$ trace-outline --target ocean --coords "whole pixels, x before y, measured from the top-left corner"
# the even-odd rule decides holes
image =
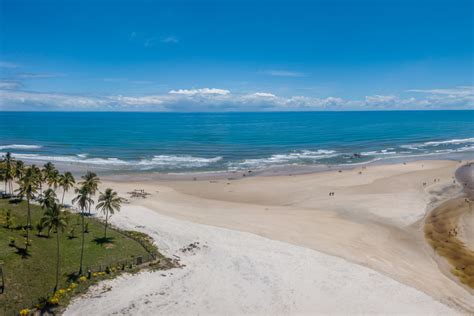
[[[170,173],[247,170],[260,170],[271,167],[361,164],[392,159],[407,159],[427,157],[474,157],[474,111],[381,111],[377,112],[282,112],[260,113],[154,113],[90,112],[0,112],[0,155],[10,151],[16,157],[31,163],[41,164],[46,161],[71,166],[80,166],[116,172],[137,172],[154,171]]]

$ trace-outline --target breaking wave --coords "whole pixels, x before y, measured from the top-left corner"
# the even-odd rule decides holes
[[[229,163],[229,169],[252,168],[258,169],[275,165],[284,165],[289,164],[308,163],[315,162],[319,160],[325,159],[338,156],[340,154],[333,150],[316,150],[318,151],[302,150],[304,151],[293,152],[286,154],[275,154],[269,157],[264,158],[246,159],[240,162]]]
[[[79,154],[75,156],[52,156],[33,154],[29,154],[11,153],[15,158],[22,159],[26,161],[49,161],[59,163],[67,163],[93,165],[102,166],[143,167],[171,169],[193,168],[204,167],[216,162],[222,159],[222,156],[209,158],[189,156],[159,155],[150,159],[132,160],[128,161],[116,158],[87,158],[88,154]]]
[[[24,150],[39,149],[43,147],[38,145],[33,145],[15,144],[11,144],[9,145],[2,145],[0,146],[0,150],[9,149],[18,149],[22,150],[23,148]]]

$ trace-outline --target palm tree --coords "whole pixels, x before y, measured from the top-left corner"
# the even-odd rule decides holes
[[[60,179],[60,175],[58,170],[53,170],[49,175],[47,181],[49,188],[54,188],[52,189],[56,190],[59,184]]]
[[[50,183],[50,179],[52,178],[54,173],[56,170],[56,169],[53,163],[49,162],[45,163],[42,170],[42,178],[44,182],[48,184]]]
[[[109,212],[112,216],[115,211],[120,211],[122,200],[118,195],[117,192],[113,191],[111,188],[107,188],[104,193],[101,193],[98,200],[99,203],[97,204],[96,209],[101,210],[105,215],[105,220],[104,239],[107,238],[106,235],[108,222]]]
[[[95,194],[97,192],[99,183],[100,183],[100,179],[99,178],[94,172],[89,171],[83,176],[82,177],[83,181],[79,183],[88,191],[89,198],[92,198]],[[89,216],[91,212],[90,203],[89,208]]]
[[[66,172],[62,175],[60,175],[59,182],[60,186],[63,188],[63,192],[61,204],[64,205],[64,196],[67,191],[75,184],[75,180],[73,176],[70,172]]]
[[[47,209],[51,207],[52,205],[57,203],[57,196],[54,190],[50,189],[47,189],[43,194],[39,200],[40,204],[43,209]]]
[[[54,293],[58,288],[59,279],[60,263],[60,248],[59,246],[60,232],[64,230],[67,226],[67,218],[62,210],[61,206],[55,203],[49,207],[45,212],[42,218],[42,223],[44,227],[48,227],[49,231],[55,228],[56,234],[56,249],[57,254],[56,269],[56,280],[54,289]]]
[[[24,161],[18,160],[16,162],[15,160],[14,173],[14,177],[18,180],[20,180],[24,174],[25,170],[25,166],[23,162]]]
[[[53,205],[57,204],[57,199],[55,191],[50,188],[45,191],[44,192],[39,201],[42,208],[46,210],[50,209]],[[50,235],[50,230],[48,230],[48,238]]]
[[[80,188],[76,188],[75,192],[77,195],[72,201],[72,203],[77,204],[81,211],[80,215],[81,217],[82,234],[81,247],[80,264],[79,275],[82,275],[83,264],[84,240],[85,242],[85,225],[84,220],[85,210],[89,208],[94,202],[89,196],[89,192],[86,186],[82,185]]]
[[[11,153],[7,152],[2,162],[3,167],[2,170],[2,177],[5,184],[5,193],[7,193],[7,185],[10,191],[11,195],[13,191],[12,188],[12,184],[11,182],[14,178],[14,159],[11,155]]]
[[[24,175],[19,182],[19,188],[18,190],[21,197],[25,196],[27,200],[28,211],[27,216],[27,236],[26,251],[29,243],[29,231],[31,226],[30,200],[34,199],[36,192],[37,194],[38,181],[33,168],[27,168]]]

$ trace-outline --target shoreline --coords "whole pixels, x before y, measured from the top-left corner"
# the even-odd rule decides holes
[[[101,174],[101,176],[112,180],[116,179],[145,180],[192,180],[195,178],[199,180],[212,180],[227,179],[234,180],[245,177],[262,176],[275,176],[298,175],[324,172],[330,170],[351,170],[363,166],[367,167],[381,165],[387,165],[407,162],[414,162],[424,160],[468,160],[472,157],[473,151],[457,151],[459,152],[441,153],[436,152],[411,155],[406,155],[391,157],[375,157],[368,161],[334,164],[323,163],[303,164],[293,164],[271,165],[259,168],[244,168],[232,170],[232,169],[194,171],[190,170],[180,172],[176,171],[134,170],[119,169],[118,165],[115,169],[101,165],[73,162],[67,162],[53,161],[58,170],[71,172],[76,176],[80,175],[88,171],[93,171]],[[49,161],[48,159],[41,160],[22,158],[23,161],[30,165],[34,164],[39,166]]]
[[[155,213],[188,223],[202,224],[248,233],[293,245],[299,246],[342,259],[349,263],[367,267],[403,284],[421,291],[442,302],[465,311],[474,311],[471,294],[441,272],[436,262],[432,259],[423,235],[423,220],[432,205],[450,198],[460,191],[460,187],[453,183],[453,176],[459,165],[459,161],[433,160],[423,160],[414,162],[378,165],[354,168],[340,173],[334,170],[309,174],[289,176],[256,176],[241,178],[235,181],[223,180],[163,180],[105,179],[103,185],[114,187],[122,196],[135,189],[142,189],[152,195],[145,199],[130,199],[130,208],[145,208]],[[336,191],[334,198],[327,195],[330,191]],[[143,222],[144,227],[148,227],[149,222]]]
[[[353,170],[362,167],[366,167],[385,165],[390,165],[404,163],[422,161],[439,160],[460,161],[467,160],[472,157],[469,153],[461,152],[460,153],[440,154],[432,154],[416,156],[410,156],[393,158],[377,159],[365,162],[348,164],[322,164],[300,165],[292,165],[272,166],[261,169],[245,169],[228,171],[224,170],[210,171],[183,172],[167,173],[155,171],[142,171],[106,173],[103,178],[114,181],[153,181],[182,180],[186,181],[193,180],[236,180],[248,177],[254,177],[291,176],[313,174],[330,171],[339,170]]]

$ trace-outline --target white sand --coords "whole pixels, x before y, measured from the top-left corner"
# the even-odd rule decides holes
[[[427,295],[367,268],[305,248],[271,240],[251,234],[177,220],[138,206],[125,206],[121,213],[113,217],[114,224],[130,229],[136,229],[148,233],[156,240],[158,245],[168,256],[178,255],[185,267],[164,272],[143,272],[135,276],[127,275],[111,281],[104,282],[92,289],[85,297],[75,300],[66,311],[64,315],[109,315],[116,314],[141,315],[217,315],[260,314],[272,315],[293,314],[379,314],[450,315],[456,312]],[[198,240],[201,249],[185,254],[179,249]],[[110,291],[104,291],[104,287],[112,286]]]
[[[451,161],[420,161],[406,164],[361,167],[340,173],[336,171],[296,176],[250,177],[233,181],[222,179],[214,181],[172,181],[152,179],[134,180],[127,178],[104,181],[101,188],[112,187],[125,197],[134,189],[143,189],[152,194],[146,199],[132,199],[112,221],[122,227],[133,228],[137,226],[154,237],[159,247],[169,256],[181,256],[186,268],[174,270],[165,277],[159,272],[124,277],[107,283],[113,285],[110,292],[100,294],[101,286],[92,290],[88,297],[75,301],[68,310],[68,314],[124,313],[129,309],[131,314],[365,314],[451,314],[456,310],[474,313],[474,296],[469,290],[461,286],[448,270],[439,268],[434,252],[423,237],[423,220],[428,206],[455,195],[461,188],[453,182],[454,171],[461,164]],[[179,252],[179,248],[196,241],[208,245],[189,257]],[[334,198],[327,194],[335,191]]]

